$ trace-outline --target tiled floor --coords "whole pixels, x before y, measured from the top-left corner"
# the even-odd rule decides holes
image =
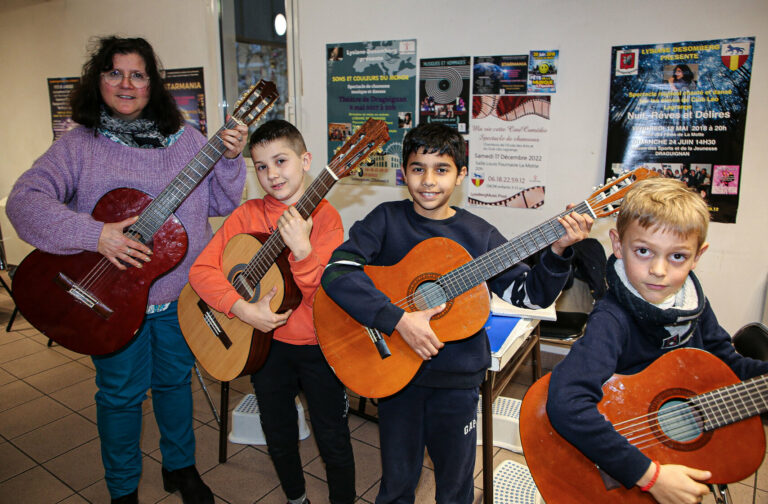
[[[109,503],[109,498],[103,477],[95,415],[93,366],[89,357],[74,353],[55,345],[49,349],[46,339],[21,318],[16,319],[11,332],[4,332],[13,307],[10,297],[0,287],[0,503],[26,504],[67,503]],[[222,464],[218,462],[218,427],[198,381],[193,376],[195,432],[197,441],[197,465],[204,479],[211,487],[218,503],[284,503],[285,499],[265,447],[228,443],[228,461]],[[349,416],[355,457],[357,493],[361,503],[374,503],[381,475],[377,424],[356,416]],[[163,491],[160,474],[159,434],[152,413],[151,400],[144,403],[144,426],[141,444],[144,455],[144,468],[139,493],[141,503],[181,503],[179,495]],[[300,443],[309,498],[316,504],[327,503],[327,489],[323,465],[312,436]],[[416,503],[434,502],[434,480],[429,458],[425,456],[425,464],[416,497]],[[244,377],[231,384],[230,409],[234,409],[245,394],[251,393],[250,383]],[[752,502],[751,477],[747,484],[730,484],[735,503]],[[494,467],[508,459],[525,463],[522,456],[501,448],[494,448]],[[757,502],[768,503],[768,474],[761,471],[758,480]],[[475,484],[475,502],[482,500],[481,455],[478,447]],[[521,397],[526,388],[525,383],[512,383],[505,392],[506,396]],[[205,379],[217,408],[219,403],[219,387],[213,380]],[[524,380],[530,373],[524,372],[519,374]]]

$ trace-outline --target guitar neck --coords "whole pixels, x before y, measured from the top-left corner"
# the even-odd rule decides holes
[[[238,123],[234,119],[230,119],[216,133],[196,155],[145,209],[135,224],[130,227],[130,231],[138,233],[145,244],[149,242],[157,231],[167,219],[183,202],[208,174],[226,151],[226,147],[221,139],[221,133],[226,129],[233,129]]]
[[[243,273],[249,280],[252,286],[257,285],[286,246],[281,234],[275,230],[269,237],[264,244],[249,262]],[[306,190],[295,206],[304,220],[310,216],[338,179],[328,167],[322,171]]]
[[[448,299],[454,298],[510,268],[524,259],[549,246],[566,234],[564,227],[558,222],[558,218],[563,217],[573,212],[595,215],[588,203],[584,201],[578,205],[529,230],[498,247],[440,277],[437,281],[443,289]]]
[[[694,397],[690,399],[691,403],[703,417],[703,430],[707,431],[716,429],[768,411],[768,375],[763,375],[729,386],[717,389]]]

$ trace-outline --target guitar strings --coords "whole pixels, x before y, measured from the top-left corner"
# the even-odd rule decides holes
[[[646,449],[662,443],[666,440],[659,437],[657,433],[661,433],[673,441],[680,438],[691,440],[698,438],[700,434],[763,412],[768,410],[766,399],[768,395],[768,376],[764,375],[733,385],[702,394],[665,409],[660,413],[656,411],[617,423],[613,427],[632,444],[639,449]],[[755,397],[761,401],[762,405],[755,402]]]
[[[427,299],[443,298],[441,294],[446,293],[445,299],[450,299],[478,285],[484,280],[509,268],[520,261],[559,239],[563,234],[564,227],[556,220],[573,212],[584,213],[591,211],[595,213],[594,209],[598,207],[599,196],[593,196],[588,200],[584,201],[572,208],[564,211],[538,226],[527,231],[494,249],[440,277],[422,288],[392,303],[405,310],[425,305]],[[536,240],[536,232],[544,239],[545,244],[542,248]],[[522,244],[523,254],[517,248],[516,241]],[[485,275],[480,274],[483,267],[485,271]],[[550,229],[546,230],[547,225]]]

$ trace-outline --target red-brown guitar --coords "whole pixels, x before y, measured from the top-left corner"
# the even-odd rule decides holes
[[[615,428],[650,458],[665,464],[679,464],[709,471],[713,474],[708,483],[724,484],[742,480],[757,470],[765,456],[765,434],[758,414],[768,411],[768,374],[741,382],[725,363],[713,355],[699,349],[678,349],[665,354],[637,375],[615,375],[603,385],[604,398],[598,403],[598,409]],[[520,420],[521,439],[526,461],[539,491],[546,502],[561,503],[594,503],[636,504],[656,502],[652,496],[636,487],[628,489],[610,479],[604,480],[599,469],[577,449],[555,431],[547,417],[546,408],[550,374],[539,379],[527,392],[521,405]]]
[[[406,311],[419,311],[446,303],[446,308],[431,319],[430,324],[438,339],[444,342],[468,338],[480,330],[488,318],[490,310],[490,297],[485,281],[550,245],[566,234],[557,218],[573,212],[603,217],[614,213],[630,185],[636,180],[657,175],[646,168],[639,168],[607,184],[578,205],[475,259],[459,244],[446,238],[430,238],[418,244],[397,264],[390,266],[365,266],[364,270],[379,290]],[[364,397],[379,398],[395,394],[411,381],[423,362],[396,331],[391,335],[383,335],[377,330],[364,327],[342,309],[320,288],[315,297],[313,313],[318,340],[324,356],[342,382],[352,390]]]
[[[211,376],[222,381],[230,381],[241,375],[255,372],[264,364],[271,345],[272,331],[264,333],[234,317],[230,318],[207,305],[187,283],[180,296],[178,307],[179,322],[186,341],[199,362]],[[250,303],[255,303],[274,287],[279,289],[269,305],[273,311],[280,312],[297,307],[301,300],[301,293],[293,281],[287,259],[289,252],[279,232],[270,234],[240,234],[231,238],[224,249],[222,259],[224,273],[243,298]],[[389,140],[388,127],[385,121],[368,119],[345,143],[336,153],[326,169],[322,171],[307,189],[295,206],[304,219],[309,216],[337,181],[353,172],[361,162],[365,160]]]
[[[156,198],[135,189],[119,188],[106,193],[97,203],[92,213],[95,220],[109,223],[121,221],[139,214],[139,219],[125,231],[125,235],[143,243],[153,250],[152,260],[140,268],[131,267],[121,271],[99,253],[87,251],[72,255],[57,255],[35,250],[22,261],[14,275],[12,289],[15,302],[22,314],[34,327],[54,341],[71,350],[84,354],[97,355],[112,353],[131,341],[143,320],[151,284],[181,261],[187,250],[187,236],[182,224],[173,213],[213,168],[226,150],[220,136],[222,130],[234,128],[238,124],[251,124],[266,112],[279,96],[273,82],[261,81],[243,95],[230,119]]]

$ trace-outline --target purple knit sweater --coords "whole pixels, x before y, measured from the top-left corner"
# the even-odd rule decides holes
[[[56,254],[74,254],[84,250],[96,251],[103,224],[93,219],[90,214],[101,196],[115,188],[128,187],[140,190],[153,197],[157,196],[199,151],[207,140],[196,130],[187,126],[179,139],[168,148],[144,149],[123,146],[101,135],[94,137],[93,130],[79,126],[61,137],[16,182],[7,200],[6,212],[19,237],[41,250]],[[213,235],[207,217],[229,214],[240,202],[246,173],[243,157],[230,160],[222,157],[215,168],[189,196],[175,212],[188,234],[189,244],[186,255],[178,266],[154,282],[149,293],[149,304],[160,304],[175,301],[186,283],[190,266]]]

